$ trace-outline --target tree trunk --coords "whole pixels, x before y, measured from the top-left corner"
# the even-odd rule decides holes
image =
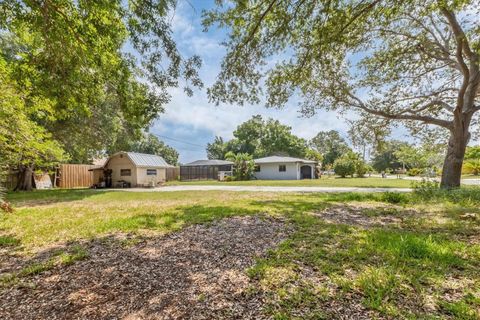
[[[468,131],[468,125],[466,130],[461,128],[459,129],[453,128],[448,144],[447,151],[443,166],[441,182],[440,186],[444,189],[459,188],[461,184],[461,180],[462,168],[466,147],[469,141],[470,135]]]
[[[15,191],[32,191],[33,187],[32,183],[33,177],[33,167],[29,166],[25,166],[21,165],[19,168],[18,178],[17,185],[14,190]]]

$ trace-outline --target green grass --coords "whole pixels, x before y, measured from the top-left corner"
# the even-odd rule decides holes
[[[322,177],[321,179],[303,180],[257,180],[241,181],[221,182],[214,180],[184,181],[186,182],[176,181],[171,181],[166,184],[171,185],[216,185],[239,186],[289,186],[326,187],[367,187],[374,188],[372,187],[393,188],[410,188],[412,182],[411,180],[397,179],[385,179],[374,177],[358,178]]]
[[[36,275],[52,269],[59,266],[67,266],[84,259],[88,257],[87,251],[82,247],[78,245],[74,245],[66,250],[58,250],[52,254],[52,256],[46,260],[31,262],[18,271],[4,274],[0,274],[0,287],[8,287],[19,283],[22,278],[26,278],[30,276]]]
[[[449,199],[449,193],[442,192],[435,195],[387,193],[287,194],[209,191],[205,192],[173,192],[167,193],[78,190],[57,190],[7,194],[15,209],[14,213],[0,215],[0,249],[29,257],[53,244],[67,246],[46,259],[33,261],[22,267],[18,272],[0,275],[0,283],[5,286],[18,285],[32,276],[53,268],[63,268],[82,259],[88,259],[88,253],[79,243],[117,233],[128,233],[132,236],[121,243],[121,247],[133,246],[145,236],[155,236],[175,231],[192,224],[206,223],[231,216],[260,214],[282,217],[294,225],[295,231],[288,239],[246,271],[253,280],[252,293],[261,291],[265,298],[265,313],[276,319],[328,319],[334,317],[331,313],[337,306],[363,308],[376,317],[419,319],[476,319],[480,317],[480,200],[477,189],[469,188],[459,191]],[[354,224],[328,223],[316,214],[332,206],[361,206],[361,214],[370,219],[397,218],[398,224],[376,225],[366,228]],[[474,214],[466,219],[464,213]]]
[[[464,174],[466,175],[462,175],[462,179],[480,179],[480,175]]]

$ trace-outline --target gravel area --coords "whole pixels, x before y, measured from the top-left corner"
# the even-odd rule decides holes
[[[273,248],[286,238],[291,230],[284,222],[275,219],[249,216],[225,219],[208,225],[197,225],[188,227],[179,232],[160,237],[146,239],[139,243],[126,247],[121,241],[101,239],[84,244],[89,254],[88,258],[68,266],[58,267],[26,279],[26,283],[2,290],[0,294],[0,319],[240,319],[260,319],[265,317],[262,312],[263,298],[249,290],[254,283],[246,276],[245,269],[254,264],[256,257],[264,255],[268,249]]]

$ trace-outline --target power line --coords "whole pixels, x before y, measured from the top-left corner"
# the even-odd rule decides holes
[[[173,138],[166,136],[153,133],[156,136],[166,139],[182,143],[194,146],[199,147],[203,149],[207,148],[205,147],[207,146],[203,145],[196,144],[182,140],[174,138]]]

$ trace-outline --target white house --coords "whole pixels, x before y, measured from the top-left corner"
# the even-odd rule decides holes
[[[253,160],[255,161],[255,168],[254,175],[257,179],[268,180],[288,180],[311,179],[315,178],[315,169],[317,162],[315,161],[291,157],[273,156]]]

